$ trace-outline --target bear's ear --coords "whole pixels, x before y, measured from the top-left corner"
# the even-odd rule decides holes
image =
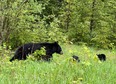
[[[56,44],[58,44],[58,41],[53,42]]]

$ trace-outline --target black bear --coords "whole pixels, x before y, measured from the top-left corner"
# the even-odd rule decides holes
[[[78,56],[74,55],[71,57],[73,57],[73,61],[76,60],[78,62],[80,62],[80,60]]]
[[[106,55],[104,54],[96,54],[98,57],[100,61],[106,61]]]
[[[52,58],[52,54],[54,53],[63,54],[62,50],[59,44],[57,43],[59,42],[56,42],[52,43],[31,43],[25,44],[19,47],[18,48],[16,51],[14,55],[10,60],[11,62],[16,59],[20,60],[24,60],[28,57],[25,57],[32,53],[34,53],[34,51],[39,50],[43,47],[45,48],[46,55],[41,57],[43,58],[42,59],[47,61],[51,60],[49,59]]]

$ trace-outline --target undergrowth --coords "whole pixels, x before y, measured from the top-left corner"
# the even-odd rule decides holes
[[[116,84],[116,79],[115,81],[116,75],[115,71],[116,69],[116,54],[115,49],[113,50],[99,50],[94,48],[90,48],[84,45],[83,46],[71,45],[67,44],[63,44],[62,46],[64,55],[53,54],[53,60],[50,61],[52,62],[47,62],[40,60],[42,61],[33,60],[29,58],[26,60],[25,61],[23,60],[20,61],[16,60],[12,62],[9,61],[9,60],[13,55],[13,54],[10,48],[8,49],[5,48],[5,46],[1,46],[0,49],[0,84]],[[107,59],[105,60],[107,61],[103,62],[99,61],[96,55],[98,53],[102,53],[106,54]],[[72,60],[72,55],[76,55],[79,56],[80,60],[81,60],[79,64],[78,62]],[[31,54],[30,57],[32,56],[33,57]]]

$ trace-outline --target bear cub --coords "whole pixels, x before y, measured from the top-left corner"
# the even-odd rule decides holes
[[[100,61],[106,61],[106,55],[104,54],[96,54],[98,57]]]
[[[80,60],[78,56],[74,55],[72,57],[74,62],[75,59],[77,62],[80,62]]]

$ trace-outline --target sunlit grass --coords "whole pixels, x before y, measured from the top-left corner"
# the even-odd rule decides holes
[[[17,61],[9,62],[10,57],[9,56],[8,52],[5,51],[4,54],[2,52],[2,56],[3,56],[5,56],[0,58],[0,84],[116,84],[116,79],[115,81],[116,76],[116,72],[115,74],[116,68],[116,52],[109,50],[98,50],[94,48],[90,48],[86,46],[81,46],[64,44],[62,46],[64,54],[62,55],[55,54],[53,55],[53,59],[51,62],[37,61],[33,61],[29,59],[24,61]],[[96,54],[98,53],[102,53],[106,54],[107,58],[108,59],[104,62],[101,62],[97,59]],[[71,60],[72,55],[76,55],[79,56],[80,60],[81,60],[80,63],[75,62]]]

